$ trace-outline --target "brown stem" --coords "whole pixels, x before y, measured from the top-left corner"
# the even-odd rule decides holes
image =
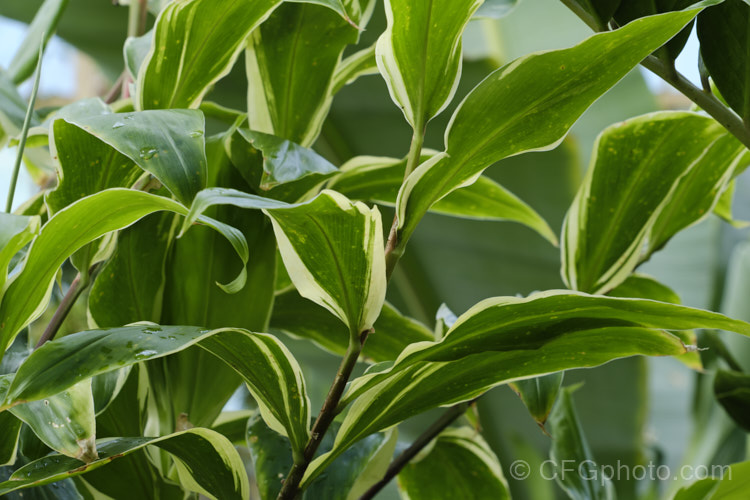
[[[107,92],[103,97],[103,99],[106,104],[110,104],[114,102],[122,92],[123,81],[124,81],[127,71],[123,71],[117,79],[111,88]]]
[[[384,477],[367,490],[358,500],[371,500],[383,488],[423,449],[428,445],[444,430],[457,419],[464,414],[471,404],[472,405],[476,400],[460,403],[450,408],[393,461],[388,468]]]
[[[95,264],[84,279],[80,272],[78,273],[59,305],[48,325],[36,345],[35,350],[48,341],[53,339],[64,321],[72,309],[76,301],[92,281],[94,276],[98,270],[100,264]]]
[[[367,337],[373,331],[371,329],[362,332],[357,340],[352,339],[332,385],[311,431],[311,436],[306,445],[301,457],[295,457],[295,462],[283,484],[282,488],[278,496],[278,500],[292,500],[299,494],[299,486],[309,465],[313,458],[325,434],[336,416],[336,410]]]

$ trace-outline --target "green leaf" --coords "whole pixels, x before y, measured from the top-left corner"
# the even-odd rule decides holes
[[[398,475],[398,484],[405,497],[414,500],[425,500],[444,498],[510,499],[509,489],[497,457],[477,431],[471,427],[448,428],[438,436],[425,455],[408,463]]]
[[[250,129],[284,138],[304,146],[311,146],[318,136],[331,105],[333,94],[333,77],[338,69],[342,54],[347,45],[355,43],[359,36],[358,30],[341,17],[344,13],[308,3],[291,3],[285,2],[277,8],[269,18],[254,31],[246,52],[246,68],[248,80],[248,122]],[[358,0],[353,0],[350,4],[359,5]]]
[[[632,0],[621,2],[614,16],[615,21],[621,25],[625,24],[635,19],[656,14],[689,8],[696,1],[692,0]],[[693,21],[661,48],[655,52],[655,55],[665,60],[668,64],[673,65],[675,60],[683,49],[688,39],[693,28]]]
[[[563,232],[563,277],[571,288],[594,293],[605,293],[624,281],[637,266],[665,244],[675,233],[709,216],[743,156],[744,146],[711,118],[689,112],[661,112],[642,116],[608,128],[599,137],[587,176],[567,216]]]
[[[226,411],[221,413],[212,426],[212,430],[218,432],[226,437],[235,445],[242,445],[246,444],[246,431],[249,420],[256,412],[252,410],[237,410],[233,411]]]
[[[4,429],[0,436],[0,466],[11,465],[16,461],[16,454],[22,422],[10,412],[2,412],[0,415],[0,429]]]
[[[379,315],[385,298],[386,280],[382,221],[377,207],[372,209],[361,203],[354,203],[338,193],[326,190],[310,202],[289,207],[264,209],[272,221],[282,259],[293,283],[302,296],[326,308],[349,327],[350,338],[357,338],[363,332],[371,328]]]
[[[138,109],[193,108],[197,107],[210,86],[228,73],[253,29],[266,19],[282,0],[258,0],[249,4],[235,0],[179,0],[168,3],[157,19],[154,31],[154,48],[144,62],[138,76],[135,102]]]
[[[750,484],[750,462],[742,462],[733,464],[729,466],[716,466],[721,472],[713,477],[707,478],[697,481],[689,487],[685,487],[678,491],[673,500],[738,500],[744,497]]]
[[[388,27],[378,40],[376,51],[376,58],[379,70],[385,80],[393,100],[402,110],[407,120],[416,132],[423,133],[426,124],[449,104],[456,90],[460,78],[462,53],[461,36],[472,15],[481,4],[481,0],[466,1],[434,0],[427,2],[414,2],[407,0],[386,0],[385,4]]]
[[[499,19],[508,15],[516,6],[519,2],[519,0],[485,0],[476,12],[474,16],[476,18],[482,18]]]
[[[431,205],[452,191],[471,182],[486,168],[500,159],[526,151],[550,149],[558,144],[581,114],[596,100],[650,53],[669,39],[694,17],[704,6],[715,2],[700,2],[696,8],[639,19],[615,31],[594,35],[572,48],[533,54],[520,58],[491,74],[468,95],[453,116],[446,134],[447,151],[424,163],[409,176],[399,194],[398,207],[399,227],[404,235],[410,235],[418,222]]]
[[[718,370],[714,379],[714,390],[717,400],[737,424],[746,431],[750,433],[750,376],[744,374],[739,372],[732,371]]]
[[[5,284],[8,274],[8,268],[13,257],[37,235],[38,235],[41,228],[41,218],[38,216],[26,216],[0,213],[0,301],[2,298]]]
[[[535,421],[543,428],[558,396],[563,377],[563,372],[558,372],[530,379],[516,381],[510,384],[511,387],[519,396]]]
[[[552,243],[557,245],[557,237],[543,218],[525,203],[500,185],[487,177],[481,176],[472,184],[451,193],[430,208],[431,212],[463,218],[492,221],[512,221],[521,223],[533,229]],[[362,156],[354,158],[342,166],[340,175],[336,176],[329,187],[352,199],[371,200],[384,205],[395,205],[399,189],[403,180],[406,161],[391,158]]]
[[[13,415],[28,425],[42,442],[54,450],[67,456],[75,458],[87,463],[97,459],[95,440],[95,417],[94,402],[91,387],[91,380],[87,379],[67,387],[58,393],[50,392],[45,399],[23,403],[13,407],[10,411]]]
[[[139,37],[130,37],[124,42],[123,50],[126,67],[131,76],[134,80],[138,77],[140,69],[153,47],[154,31],[151,30]]]
[[[623,0],[572,0],[571,4],[567,5],[580,16],[583,14],[593,24],[601,31],[606,30],[610,21]]]
[[[375,4],[372,0],[287,0],[291,3],[301,3],[322,5],[334,11],[355,27],[362,29],[366,26]]]
[[[165,277],[164,266],[171,241],[170,228],[173,218],[171,214],[155,214],[146,217],[120,232],[114,252],[103,266],[94,283],[88,298],[88,308],[91,318],[98,327],[112,327],[140,321],[160,322],[161,317]]]
[[[155,177],[174,194],[182,203],[189,204],[197,192],[204,188],[206,183],[205,124],[202,112],[190,110],[155,110],[132,113],[112,114],[74,118],[68,118],[62,122],[58,120],[54,125],[55,142],[58,150],[69,138],[65,134],[75,127],[92,135],[132,161]],[[84,154],[88,149],[74,150],[70,154]],[[87,156],[74,156],[79,161]]]
[[[47,484],[91,471],[103,466],[121,457],[140,450],[150,445],[163,449],[171,454],[175,460],[182,485],[186,488],[214,499],[235,499],[242,500],[249,497],[249,485],[242,460],[230,442],[219,434],[208,429],[195,428],[165,436],[153,438],[141,437],[126,437],[103,440],[97,445],[100,453],[98,460],[85,464],[75,459],[57,455],[51,455],[35,461],[14,472],[10,479],[0,484],[0,496],[20,489]]]
[[[230,149],[236,153],[238,148],[243,148],[243,155],[255,159],[248,162],[236,163],[238,169],[250,186],[272,198],[294,202],[331,176],[337,171],[336,167],[312,150],[276,136],[239,128],[231,140]],[[238,159],[235,154],[233,161]],[[262,157],[262,163],[258,160]]]
[[[386,371],[364,375],[353,381],[342,401],[342,406],[355,401],[345,418],[334,449],[337,453],[367,434],[390,426],[428,409],[472,399],[490,388],[504,383],[572,368],[595,366],[617,358],[635,355],[678,355],[687,351],[683,343],[662,329],[721,328],[750,335],[750,325],[707,311],[642,299],[622,299],[560,291],[549,291],[532,295],[527,298],[501,297],[484,300],[462,315],[441,341],[413,344],[406,348],[394,365]],[[321,458],[314,470],[326,462],[329,458]]]
[[[565,387],[562,391],[558,404],[553,408],[548,421],[547,427],[552,437],[552,445],[550,451],[550,457],[555,473],[555,477],[558,483],[571,499],[580,500],[614,499],[615,495],[611,481],[597,467],[577,416],[571,394],[576,388]]]
[[[129,189],[111,189],[87,197],[70,205],[51,218],[31,245],[22,271],[15,275],[9,284],[0,304],[0,317],[4,318],[0,326],[0,353],[4,352],[20,330],[43,312],[47,305],[56,273],[66,258],[84,245],[112,231],[127,227],[146,215],[163,209],[186,215],[187,209],[173,200]],[[235,250],[245,263],[249,257],[245,239],[239,232],[221,223],[204,218],[204,222],[223,234],[233,245]],[[236,280],[225,287],[231,290],[244,286],[246,274],[244,267],[242,273]]]
[[[271,499],[276,498],[281,488],[284,479],[294,463],[291,444],[289,440],[266,425],[262,418],[258,415],[248,421],[246,433],[247,444],[252,458],[260,499]]]
[[[271,321],[271,328],[282,331],[294,337],[311,340],[324,349],[342,356],[346,353],[349,342],[349,334],[346,328],[323,308],[303,298],[293,289],[276,296]],[[395,360],[403,349],[411,343],[432,340],[431,332],[422,324],[403,315],[386,301],[380,315],[374,323],[374,333],[369,335],[363,353],[365,360],[376,362]]]
[[[38,400],[57,393],[80,381],[148,359],[156,359],[182,350],[192,345],[197,344],[229,365],[243,377],[254,397],[263,410],[263,417],[276,432],[288,434],[294,445],[304,447],[308,437],[309,405],[301,372],[295,360],[284,346],[272,336],[235,329],[206,330],[198,327],[145,325],[135,325],[126,327],[81,332],[48,342],[34,352],[19,369],[9,388],[2,408],[12,407],[22,402]]]
[[[8,75],[15,84],[21,83],[32,75],[38,59],[40,46],[45,46],[55,31],[58,21],[67,5],[68,0],[45,0],[36,13],[34,19],[27,29],[24,39],[9,65],[7,71]]]
[[[716,86],[727,103],[746,121],[750,118],[750,39],[748,32],[750,25],[750,5],[742,0],[728,0],[706,10],[698,16],[697,30],[702,60]]]
[[[351,83],[361,76],[378,74],[378,70],[375,55],[375,44],[361,50],[343,59],[338,65],[334,74],[331,86],[332,88],[331,92],[335,94],[345,86]]]

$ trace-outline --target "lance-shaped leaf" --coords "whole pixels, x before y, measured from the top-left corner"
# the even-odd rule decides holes
[[[361,76],[378,74],[378,70],[375,55],[375,44],[353,54],[343,59],[339,64],[333,77],[331,93],[335,94],[346,85],[352,82]]]
[[[91,383],[91,379],[87,379],[69,387],[56,394],[51,394],[43,400],[33,401],[18,405],[10,409],[10,413],[28,425],[42,442],[54,450],[64,455],[81,460],[86,463],[96,460],[97,456],[95,441],[95,414]]]
[[[690,486],[680,489],[673,498],[676,500],[732,500],[741,498],[750,486],[750,461],[746,461],[728,466],[718,466],[721,470],[721,475],[718,477],[709,477],[697,481]]]
[[[0,496],[27,487],[38,486],[73,477],[95,470],[117,459],[152,445],[164,450],[172,455],[183,487],[213,499],[233,499],[242,500],[249,498],[250,490],[243,462],[233,445],[222,435],[208,429],[195,428],[161,437],[152,438],[144,437],[125,437],[102,440],[98,443],[99,459],[87,464],[73,458],[53,454],[30,463],[13,473],[8,481],[0,483]]]
[[[463,498],[510,499],[509,489],[497,457],[479,433],[471,427],[448,428],[438,436],[425,455],[408,463],[398,475],[398,484],[401,491],[411,500],[428,500],[438,498]]]
[[[2,213],[0,213],[0,301],[2,298],[5,283],[8,273],[8,268],[13,257],[28,243],[39,233],[41,226],[41,218],[38,216],[25,216]]]
[[[336,172],[336,167],[312,150],[280,137],[242,128],[227,138],[227,149],[233,164],[248,184],[257,192],[271,198],[291,202],[295,202]]]
[[[283,208],[272,208],[263,210],[271,217],[283,261],[293,283],[301,295],[326,308],[347,325],[351,336],[355,336],[372,327],[379,314],[385,299],[386,280],[382,222],[379,211],[358,202],[353,203],[341,194],[326,190],[310,202]]]
[[[340,15],[328,8],[308,3],[291,3],[285,2],[262,24],[253,33],[246,52],[246,68],[248,80],[248,121],[250,129],[275,135],[306,146],[313,145],[320,132],[323,122],[329,111],[333,96],[332,82],[345,48],[358,40],[359,32]]]
[[[311,340],[324,349],[339,355],[344,356],[349,344],[349,331],[324,309],[300,296],[294,289],[276,296],[270,325],[272,329],[280,330],[294,337]],[[404,348],[410,343],[433,340],[430,330],[420,323],[403,315],[386,301],[374,325],[375,332],[369,336],[363,354],[366,360],[377,362],[395,360]]]
[[[572,0],[568,6],[580,17],[587,19],[588,23],[597,27],[599,31],[607,30],[610,20],[623,0]]]
[[[406,236],[410,235],[418,222],[431,205],[452,191],[473,181],[485,168],[506,157],[526,151],[551,149],[560,142],[573,124],[588,107],[650,53],[672,37],[705,6],[716,2],[710,0],[688,10],[641,18],[615,31],[594,35],[573,48],[532,54],[518,59],[491,74],[466,97],[452,118],[446,134],[446,152],[425,162],[410,175],[399,192],[398,207],[399,226]]]
[[[291,3],[302,3],[322,5],[334,11],[355,27],[362,29],[366,26],[375,4],[372,0],[287,0]]]
[[[104,168],[109,176],[128,176],[127,168],[121,165],[128,159],[155,177],[183,203],[189,204],[197,192],[206,186],[206,161],[204,136],[205,124],[202,112],[190,110],[153,110],[133,113],[107,114],[58,120],[52,125],[55,145],[63,170],[63,186],[66,167],[71,170],[70,163],[74,161],[83,166],[88,165],[91,169]],[[68,186],[81,198],[83,189],[76,190],[82,178],[91,183],[102,177],[106,180],[106,176],[92,175],[88,168],[78,175],[74,186]],[[89,159],[88,150],[100,151],[101,158]],[[80,139],[84,131],[94,137],[88,139]],[[123,184],[109,184],[97,188],[119,187]],[[86,195],[94,193],[87,189]],[[94,145],[100,141],[105,145]]]
[[[452,192],[430,208],[430,212],[463,218],[492,221],[511,221],[523,224],[534,230],[551,242],[557,245],[557,237],[543,218],[529,206],[502,186],[489,178],[481,175],[475,183]],[[402,183],[406,164],[405,160],[365,156],[355,158],[342,166],[340,175],[336,176],[329,187],[352,199],[368,200],[387,205],[395,205],[399,189]]]
[[[16,460],[16,454],[18,446],[19,438],[22,422],[10,412],[2,412],[0,415],[0,429],[4,429],[0,436],[0,467],[13,464]]]
[[[563,378],[563,371],[542,376],[510,383],[511,388],[518,394],[531,415],[538,424],[543,428],[557,398]]]
[[[708,9],[698,17],[697,32],[700,43],[701,58],[713,81],[727,103],[746,121],[750,118],[750,36],[748,31],[750,27],[750,5],[742,0],[728,0]]]
[[[151,30],[139,37],[129,37],[125,42],[123,49],[123,53],[127,70],[133,79],[137,78],[141,67],[152,49],[155,31]]]
[[[618,358],[635,355],[678,355],[687,352],[683,342],[662,329],[720,328],[750,335],[750,324],[707,311],[642,299],[622,299],[562,291],[549,291],[532,295],[527,298],[499,297],[481,302],[462,315],[441,341],[414,344],[406,348],[392,368],[376,373],[366,374],[353,381],[341,405],[354,401],[342,424],[333,455],[371,432],[385,428],[430,408],[470,400],[492,387],[508,382],[568,369],[595,366]],[[331,457],[321,458],[314,473]]]
[[[628,1],[620,1],[618,9],[614,14],[614,19],[618,24],[623,25],[635,19],[656,14],[688,8],[696,2],[693,0],[632,0]],[[655,52],[655,55],[665,60],[668,64],[672,65],[684,47],[694,26],[692,21],[679,33],[661,48]],[[612,3],[612,0],[597,0],[598,3],[603,4]]]
[[[176,201],[142,192],[128,189],[111,189],[90,196],[76,202],[62,210],[49,220],[31,246],[22,270],[10,282],[0,304],[0,353],[4,352],[20,330],[43,312],[47,305],[56,273],[65,260],[81,247],[112,231],[124,228],[150,213],[166,210],[186,215],[187,209]],[[242,234],[230,227],[203,217],[204,222],[218,231],[229,240],[244,263],[248,258],[247,244]],[[236,291],[244,285],[246,273],[243,265],[242,274],[225,288]]]
[[[570,498],[576,500],[590,500],[611,499],[615,498],[613,486],[609,478],[604,475],[598,470],[592,453],[585,438],[581,425],[576,414],[571,394],[575,388],[566,387],[562,391],[558,402],[553,409],[548,422],[547,427],[552,437],[552,445],[550,451],[550,460],[554,469],[557,482]]]
[[[7,73],[15,84],[21,83],[33,74],[39,55],[39,47],[46,44],[55,31],[58,21],[68,3],[68,0],[46,0],[43,4],[39,7],[33,20],[29,26],[18,50],[8,66]]]
[[[563,277],[571,288],[594,293],[604,293],[622,282],[654,251],[660,248],[678,231],[707,217],[717,202],[743,156],[744,147],[713,119],[689,112],[665,112],[647,115],[609,127],[599,137],[587,176],[566,218],[563,242]]]
[[[422,133],[427,122],[442,111],[449,103],[455,93],[461,75],[461,37],[465,27],[472,15],[481,4],[481,0],[454,1],[447,0],[414,1],[408,0],[386,0],[385,5],[388,27],[379,39],[376,48],[376,58],[378,67],[386,82],[393,100],[402,110],[407,120],[417,133]]]
[[[260,0],[249,3],[235,0],[177,0],[168,4],[157,18],[154,34],[154,47],[141,67],[137,80],[136,102],[139,109],[193,108],[197,107],[210,86],[229,72],[250,33],[280,4],[282,0]]]
[[[298,365],[287,349],[274,337],[238,329],[207,330],[196,327],[178,326],[134,325],[126,327],[81,332],[48,342],[38,349],[22,364],[8,389],[2,408],[13,407],[25,401],[36,401],[57,393],[83,380],[145,360],[163,357],[183,350],[195,344],[213,354],[229,365],[242,376],[262,410],[263,417],[276,431],[289,436],[296,449],[303,449],[308,437],[309,404],[302,375]]]

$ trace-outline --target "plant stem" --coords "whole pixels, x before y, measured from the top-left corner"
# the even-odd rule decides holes
[[[68,315],[76,301],[88,285],[90,281],[90,276],[86,274],[86,280],[82,279],[81,273],[78,273],[59,305],[52,318],[35,347],[36,350],[48,341],[53,339],[64,321]]]
[[[476,399],[455,405],[449,409],[422,434],[405,450],[391,463],[386,472],[385,476],[371,487],[361,496],[359,500],[371,500],[383,488],[423,449],[428,445],[445,429],[457,419],[464,414],[469,407],[476,401]]]
[[[750,132],[740,117],[722,103],[716,96],[697,87],[663,61],[655,56],[649,55],[641,64],[682,93],[721,124],[745,146],[750,150]]]
[[[385,248],[386,266],[386,278],[389,280],[398,261],[403,253],[407,240],[402,241],[399,229],[398,211],[394,217]],[[416,168],[419,164],[424,141],[425,131],[425,126],[417,126],[414,131],[408,155],[404,178],[404,182],[408,177]]]
[[[6,200],[6,212],[11,213],[18,177],[29,130],[34,108],[40,80],[42,62],[44,51],[44,45],[42,44],[39,50],[37,65],[35,71],[35,78],[24,121],[18,146],[16,159],[9,186],[9,189]]]
[[[299,494],[299,486],[309,465],[313,458],[323,438],[336,415],[336,409],[345,389],[354,367],[362,350],[365,340],[372,330],[366,330],[360,334],[358,339],[352,339],[332,385],[311,431],[311,436],[306,445],[301,457],[295,458],[295,462],[283,484],[282,488],[278,496],[278,500],[292,500]]]

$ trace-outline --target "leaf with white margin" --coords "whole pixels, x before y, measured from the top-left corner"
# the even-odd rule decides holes
[[[524,152],[553,149],[564,138],[570,128],[586,109],[641,61],[677,33],[705,7],[715,4],[718,0],[705,0],[686,10],[642,18],[614,31],[594,35],[572,48],[531,54],[520,58],[495,71],[469,93],[454,114],[446,132],[446,151],[421,164],[406,180],[399,193],[397,211],[402,240],[409,237],[422,217],[433,204],[454,190],[472,183],[484,169],[504,158]]]
[[[125,437],[104,439],[97,443],[100,454],[98,460],[85,464],[73,458],[53,454],[34,461],[15,471],[7,481],[0,483],[0,496],[24,488],[44,485],[79,475],[96,469],[124,456],[152,445],[163,449],[173,456],[182,487],[213,499],[230,500],[244,500],[250,497],[250,488],[245,469],[241,458],[231,443],[219,433],[205,428],[195,428],[161,437]]]
[[[379,70],[386,82],[392,99],[402,110],[407,120],[415,131],[422,133],[428,121],[445,109],[454,95],[460,78],[462,57],[461,36],[468,22],[483,0],[435,0],[425,1],[403,0],[385,0],[385,8],[388,27],[378,40],[376,48],[376,59]]]
[[[0,358],[22,328],[41,315],[47,307],[57,271],[66,259],[78,249],[108,233],[127,227],[146,215],[158,211],[171,211],[185,216],[188,212],[187,208],[171,199],[134,190],[117,188],[103,191],[77,201],[59,212],[47,222],[30,247],[22,270],[14,276],[8,284],[0,306]],[[220,222],[204,217],[201,221],[216,230],[228,239],[243,262],[242,272],[233,282],[221,286],[230,293],[243,288],[246,277],[245,264],[249,258],[247,243],[242,233]]]

